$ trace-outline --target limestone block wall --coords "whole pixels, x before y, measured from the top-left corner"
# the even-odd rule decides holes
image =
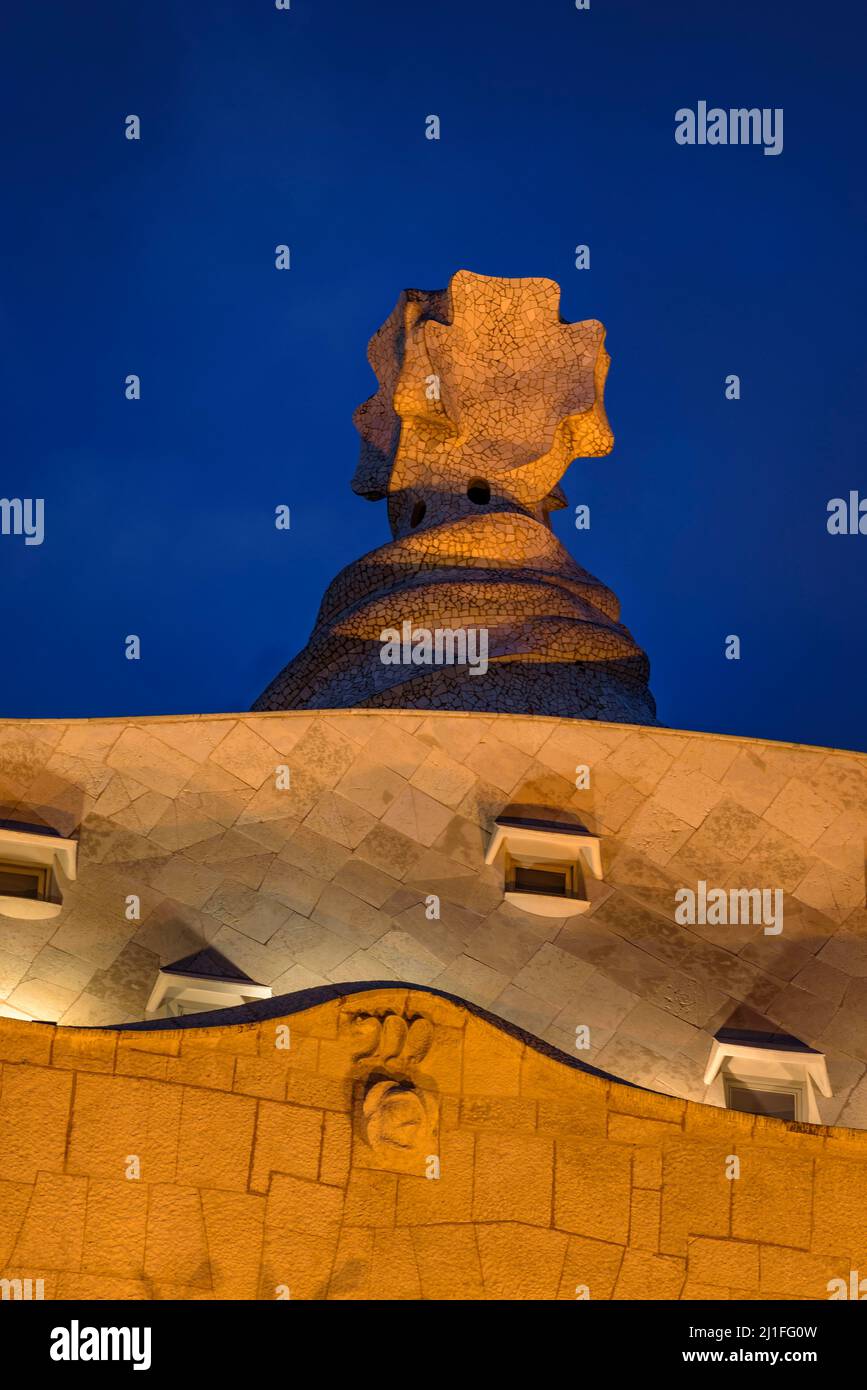
[[[402,980],[443,989],[573,1053],[576,1025],[589,1025],[591,1046],[581,1059],[626,1080],[689,1100],[706,1100],[703,1076],[713,1034],[743,1004],[827,1054],[834,1096],[821,1102],[822,1121],[867,1127],[867,917],[864,880],[867,762],[864,755],[729,737],[556,718],[362,710],[71,721],[6,721],[0,724],[0,818],[45,823],[79,838],[79,875],[54,922],[24,922],[0,916],[0,999],[34,1017],[79,1026],[140,1021],[159,967],[211,943],[275,995],[344,981]],[[512,808],[572,813],[602,839],[603,876],[588,914],[567,919],[539,919],[504,903],[501,870],[483,863],[493,819]],[[781,888],[785,930],[771,937],[755,926],[679,925],[674,919],[676,890],[702,879],[715,887]],[[429,894],[440,898],[440,919],[429,920],[424,905]],[[590,788],[576,791],[577,766],[590,768]],[[141,900],[138,920],[125,916],[129,894]],[[275,786],[279,766],[291,773],[287,791]]]
[[[394,987],[318,992],[318,1001],[270,1001],[247,1023],[84,1030],[0,1019],[0,1279],[43,1280],[45,1298],[102,1299],[625,1299],[828,1298],[828,1281],[867,1268],[867,1134],[845,1129],[789,1125],[632,1088],[596,1075],[476,1010],[428,991]],[[389,1130],[388,1105],[376,1100],[385,1078],[400,1106],[415,1105],[416,1123]],[[730,1180],[732,1155],[740,1162],[739,1176]]]

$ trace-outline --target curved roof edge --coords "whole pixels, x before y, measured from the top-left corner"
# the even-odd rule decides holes
[[[184,1031],[255,1024],[271,1019],[288,1017],[328,1002],[374,991],[406,992],[442,998],[484,1021],[543,1055],[570,1067],[603,1080],[640,1090],[646,1089],[575,1058],[529,1032],[476,1004],[437,988],[399,980],[375,980],[318,986],[266,999],[254,1000],[245,1004],[172,1018],[162,1018],[137,1022],[81,1027],[69,1025],[69,1031],[97,1033]],[[60,1029],[63,1025],[35,1020],[29,1025]]]
[[[556,715],[490,711],[486,712],[438,709],[419,709],[409,706],[392,708],[356,706],[326,707],[295,710],[219,711],[134,715],[65,716],[61,715],[42,718],[31,716],[2,716],[0,727],[52,726],[149,725],[234,720],[274,720],[309,719],[316,715],[340,717],[347,716],[399,719],[414,715],[420,718],[515,720],[586,726],[590,730],[598,728],[644,732],[654,737],[668,736],[715,740],[774,748],[804,750],[827,754],[835,753],[864,760],[867,756],[866,750],[835,745],[803,743],[740,732],[725,732],[662,724],[652,725]]]

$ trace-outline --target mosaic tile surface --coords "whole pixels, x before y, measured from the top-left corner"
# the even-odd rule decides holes
[[[379,706],[545,714],[653,724],[657,711],[648,687],[649,660],[620,621],[616,596],[576,562],[549,528],[549,513],[567,505],[559,481],[572,459],[609,454],[614,442],[602,401],[609,360],[602,325],[593,320],[571,324],[559,317],[559,286],[547,279],[499,279],[459,271],[445,291],[406,290],[368,348],[380,389],[354,415],[363,446],[352,488],[369,500],[386,500],[393,540],[346,567],[328,587],[309,644],[272,682],[253,707],[262,710]],[[406,622],[427,630],[486,629],[490,664],[482,675],[464,665],[384,665],[381,634]]]

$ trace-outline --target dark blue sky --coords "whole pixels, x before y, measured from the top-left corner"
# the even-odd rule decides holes
[[[6,207],[2,228],[5,455],[0,494],[46,498],[46,539],[41,548],[0,536],[6,620],[0,715],[66,716],[242,710],[307,638],[324,588],[340,567],[388,538],[385,508],[356,498],[348,487],[358,452],[351,411],[375,388],[365,346],[404,286],[441,287],[455,270],[559,280],[565,317],[601,319],[613,360],[606,400],[617,443],[610,458],[574,463],[564,479],[570,502],[591,504],[592,530],[578,534],[562,512],[554,525],[577,559],[620,595],[624,620],[650,655],[660,718],[668,725],[864,749],[866,537],[827,535],[826,502],[855,488],[866,495],[863,18],[859,5],[747,0],[704,6],[693,0],[597,0],[583,13],[570,0],[294,1],[286,14],[267,0],[114,0],[86,5],[14,6],[5,22],[2,92]],[[674,110],[698,104],[784,108],[784,153],[771,158],[755,147],[681,147],[674,142]],[[123,399],[127,373],[142,376],[142,401]],[[274,270],[274,246],[291,245],[292,271]],[[276,504],[291,505],[292,531],[273,529]],[[142,636],[143,660],[124,659],[126,634]],[[726,634],[741,635],[742,661],[724,660]],[[127,113],[142,117],[142,141],[123,138]],[[723,399],[727,373],[742,377],[741,401]],[[575,244],[591,245],[591,270],[574,269]],[[427,114],[441,116],[441,141],[423,138]]]

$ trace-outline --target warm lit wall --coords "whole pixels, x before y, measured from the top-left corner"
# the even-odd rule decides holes
[[[827,1055],[833,1096],[820,1102],[822,1121],[867,1127],[867,915],[865,911],[864,840],[867,829],[867,759],[863,755],[706,734],[530,716],[326,710],[297,714],[0,722],[0,817],[44,822],[79,839],[79,874],[54,922],[0,921],[0,999],[34,1017],[82,1027],[140,1020],[159,967],[211,943],[275,994],[341,981],[400,979],[447,990],[570,1052],[578,1024],[591,1029],[586,1060],[624,1079],[687,1099],[707,1100],[703,1079],[714,1032],[743,1004]],[[553,807],[574,815],[602,839],[603,883],[594,883],[592,911],[566,920],[536,918],[503,902],[502,869],[483,862],[494,818],[514,803],[544,812]],[[783,889],[785,925],[781,936],[765,935],[754,926],[684,926],[674,923],[675,890],[701,879],[713,886]],[[576,766],[590,767],[590,789],[576,790]],[[425,915],[429,893],[442,900],[439,921]],[[288,791],[274,787],[279,765],[292,774]],[[130,893],[140,897],[139,920],[125,916]]]
[[[849,1130],[792,1126],[646,1092],[597,1078],[464,1007],[428,992],[391,987],[348,994],[292,1013],[293,999],[283,999],[276,1017],[232,1026],[83,1030],[0,1020],[0,1278],[45,1279],[45,1298],[275,1298],[283,1285],[292,1298],[571,1299],[586,1285],[592,1298],[828,1298],[827,1281],[867,1269],[867,1135]],[[387,1074],[399,1065],[438,1115],[437,1179],[370,1165],[357,1099],[378,1064]],[[429,1019],[422,1043],[400,1052],[401,1023],[376,1065],[363,1015]],[[275,1045],[283,1022],[291,1028],[288,1051]],[[740,1159],[740,1177],[725,1177],[730,1154]],[[140,1178],[126,1177],[132,1155],[140,1161]]]

